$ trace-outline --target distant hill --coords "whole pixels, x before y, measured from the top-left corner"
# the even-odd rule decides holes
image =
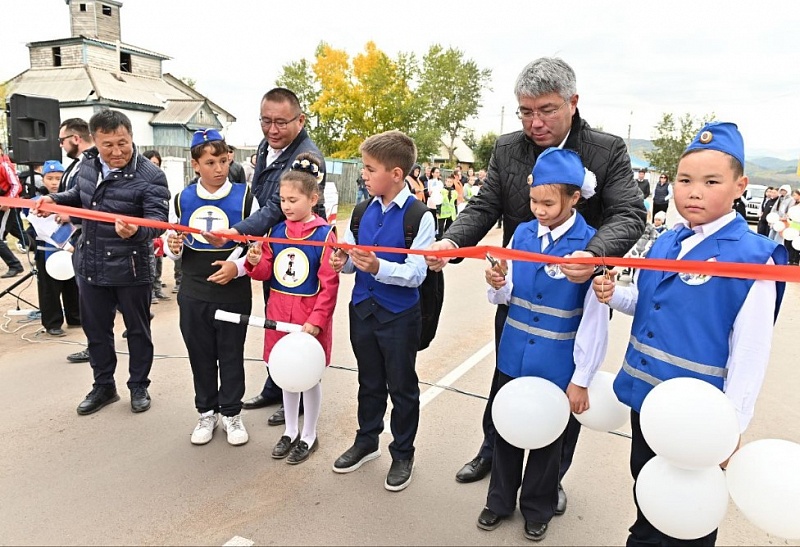
[[[788,184],[795,188],[800,188],[800,180],[797,176],[797,161],[781,159],[767,156],[763,156],[746,160],[745,170],[752,184],[773,185]],[[655,148],[650,140],[642,139],[631,139],[629,153],[646,161],[645,152],[651,151]]]

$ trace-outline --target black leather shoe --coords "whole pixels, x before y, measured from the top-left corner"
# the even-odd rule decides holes
[[[82,350],[82,351],[70,354],[66,357],[67,361],[74,363],[85,362],[89,362],[90,358],[88,350]]]
[[[401,460],[393,460],[385,482],[385,488],[390,491],[400,491],[406,488],[410,483],[413,473],[414,461],[413,456],[411,459]]]
[[[293,440],[288,436],[285,435],[280,437],[279,441],[278,441],[272,451],[272,458],[277,459],[282,459],[287,457],[290,453],[299,439],[299,434],[296,439]]]
[[[80,404],[77,408],[78,415],[86,415],[94,413],[110,403],[116,402],[120,399],[115,386],[95,386],[92,390]]]
[[[61,337],[66,336],[65,332],[62,328],[58,327],[56,328],[52,328],[46,329],[46,333],[51,336],[56,337]]]
[[[477,523],[478,528],[489,531],[496,529],[502,522],[507,517],[498,515],[489,509],[485,507],[481,512],[478,518]]]
[[[353,445],[336,460],[333,466],[333,471],[339,473],[348,473],[357,470],[365,463],[379,457],[381,452],[379,447],[372,448],[358,445]]]
[[[310,448],[305,441],[300,440],[292,449],[287,459],[287,463],[294,465],[299,464],[307,460],[310,455],[318,449],[318,439],[315,439]]]
[[[546,536],[547,531],[548,527],[548,523],[538,523],[526,520],[524,531],[524,536],[528,539],[537,542],[543,540]]]
[[[560,483],[559,482],[558,489],[558,499],[557,504],[555,510],[555,515],[559,516],[564,514],[566,510],[567,506],[567,497],[565,492]]]
[[[285,424],[285,410],[282,405],[276,412],[269,417],[267,422],[269,426],[276,426]]]
[[[146,411],[151,407],[151,399],[146,387],[139,387],[131,390],[131,412],[138,413]]]
[[[23,273],[24,270],[20,269],[9,269],[7,272],[0,276],[0,278],[9,278],[14,277],[22,273]]]
[[[271,399],[267,398],[260,394],[256,396],[243,402],[242,408],[248,410],[257,409],[276,404],[280,404],[283,400],[281,398]]]
[[[478,481],[483,479],[490,473],[492,465],[491,460],[478,456],[466,464],[457,472],[456,477],[457,482],[464,483],[469,483]]]

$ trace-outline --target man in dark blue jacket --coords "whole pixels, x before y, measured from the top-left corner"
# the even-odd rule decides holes
[[[114,344],[114,321],[117,307],[122,314],[127,330],[130,376],[127,385],[131,392],[131,408],[134,413],[149,410],[151,400],[147,390],[153,357],[153,347],[150,326],[151,289],[154,271],[152,242],[163,230],[130,224],[118,219],[113,223],[84,219],[82,233],[76,247],[73,261],[79,288],[82,325],[88,340],[88,349],[94,376],[93,388],[76,410],[81,415],[90,414],[120,399],[113,379],[117,361]],[[85,152],[74,185],[67,191],[45,196],[37,202],[36,213],[48,215],[38,210],[42,203],[52,203],[114,214],[167,222],[170,196],[164,172],[139,154],[132,140],[132,127],[129,118],[121,112],[103,109],[90,119],[89,126],[96,146]]]
[[[284,219],[280,204],[279,185],[282,174],[289,169],[297,156],[304,152],[310,152],[324,158],[322,154],[309,137],[304,127],[306,119],[296,94],[287,88],[274,88],[266,93],[262,99],[259,118],[264,138],[258,147],[256,164],[251,189],[261,207],[258,211],[229,229],[215,232],[221,235],[250,235],[263,236],[275,225]],[[262,393],[244,402],[243,408],[248,409],[260,408],[282,402],[282,391],[268,375]],[[319,185],[319,201],[314,211],[318,216],[325,218],[324,196],[325,177]],[[267,422],[271,425],[284,424],[284,414],[282,406]],[[222,245],[226,240],[205,235],[206,239],[214,245]],[[264,292],[265,300],[269,293],[267,281]],[[324,174],[324,160],[321,165]]]

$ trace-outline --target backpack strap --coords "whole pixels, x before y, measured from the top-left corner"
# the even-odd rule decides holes
[[[404,230],[405,248],[410,249],[418,233],[422,217],[425,213],[429,213],[430,211],[426,205],[419,200],[415,198],[413,202],[408,205],[404,214]]]
[[[369,198],[358,203],[354,208],[351,214],[350,228],[354,238],[355,243],[358,244],[359,240],[358,238],[358,234],[360,222],[367,208],[371,202]]]
[[[244,201],[244,205],[242,213],[242,218],[245,219],[249,216],[251,211],[254,199],[253,192],[252,194],[251,190],[249,186],[246,188],[246,192]]]
[[[181,215],[180,208],[180,197],[182,192],[179,192],[175,195],[174,200],[174,208],[176,215],[178,225],[180,222]]]

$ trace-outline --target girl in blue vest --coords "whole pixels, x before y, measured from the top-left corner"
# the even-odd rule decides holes
[[[280,185],[281,208],[286,220],[276,225],[267,235],[271,238],[293,240],[292,243],[273,243],[251,245],[247,258],[246,270],[253,279],[271,282],[266,312],[266,319],[303,325],[303,331],[317,337],[325,352],[326,364],[330,363],[332,340],[332,322],[339,286],[338,275],[330,265],[331,246],[303,245],[304,241],[336,243],[335,233],[325,219],[314,214],[313,209],[319,199],[319,182],[322,178],[321,159],[310,153],[303,153],[297,157],[290,170],[282,175]],[[286,459],[289,464],[303,463],[319,446],[316,429],[321,407],[321,383],[303,392],[304,420],[302,433],[299,428],[299,409],[301,393],[282,391],[285,414],[285,431],[271,452],[274,459]],[[271,349],[285,333],[272,330],[265,330],[264,360],[268,363]]]
[[[736,409],[742,432],[753,416],[755,402],[766,372],[774,324],[786,284],[781,282],[642,270],[629,287],[615,287],[613,277],[596,277],[593,287],[599,299],[613,308],[634,316],[630,340],[622,367],[614,383],[614,389],[620,401],[631,407],[632,439],[630,465],[634,481],[647,462],[655,455],[642,435],[639,414],[644,399],[654,386],[670,378],[687,377],[703,380],[724,391]],[[745,191],[747,177],[743,175],[744,145],[736,124],[715,121],[704,126],[684,152],[678,165],[674,201],[684,223],[658,237],[647,258],[769,264],[787,264],[787,253],[783,246],[750,230],[745,220],[731,209],[731,203]],[[637,506],[637,520],[630,529],[627,545],[715,545],[717,530],[699,539],[684,541],[666,536],[648,521]]]
[[[587,388],[605,356],[607,347],[609,311],[599,303],[590,289],[591,281],[580,284],[571,283],[557,266],[524,261],[501,262],[486,272],[490,303],[510,306],[498,349],[498,383],[490,398],[504,385],[517,377],[532,376],[547,379],[566,391],[572,412],[580,413],[589,408]],[[540,155],[533,169],[531,180],[530,201],[535,220],[518,225],[510,244],[510,248],[562,257],[584,248],[596,232],[573,208],[582,196],[587,199],[594,193],[594,176],[584,170],[580,157],[573,151],[550,147]],[[486,505],[478,519],[478,528],[491,531],[514,512],[518,489],[520,509],[525,519],[524,536],[533,541],[543,540],[555,511],[558,499],[559,465],[563,435],[546,447],[530,451],[524,470],[525,450],[511,445],[498,433],[493,455],[491,476]]]
[[[217,309],[249,316],[252,304],[251,283],[244,270],[244,259],[235,242],[228,242],[221,248],[213,247],[203,236],[191,234],[185,235],[169,231],[165,253],[173,260],[181,259],[183,271],[181,287],[177,298],[180,314],[180,328],[189,356],[195,388],[195,405],[200,416],[191,436],[191,444],[202,445],[211,441],[215,428],[221,423],[230,445],[243,445],[250,439],[241,418],[242,400],[245,391],[244,350],[247,326],[214,320]],[[228,156],[227,145],[218,131],[210,129],[194,132],[191,149],[192,167],[199,174],[197,183],[189,185],[174,198],[169,221],[209,232],[226,228],[242,220],[258,209],[258,204],[245,184],[234,184],[228,181]]]

